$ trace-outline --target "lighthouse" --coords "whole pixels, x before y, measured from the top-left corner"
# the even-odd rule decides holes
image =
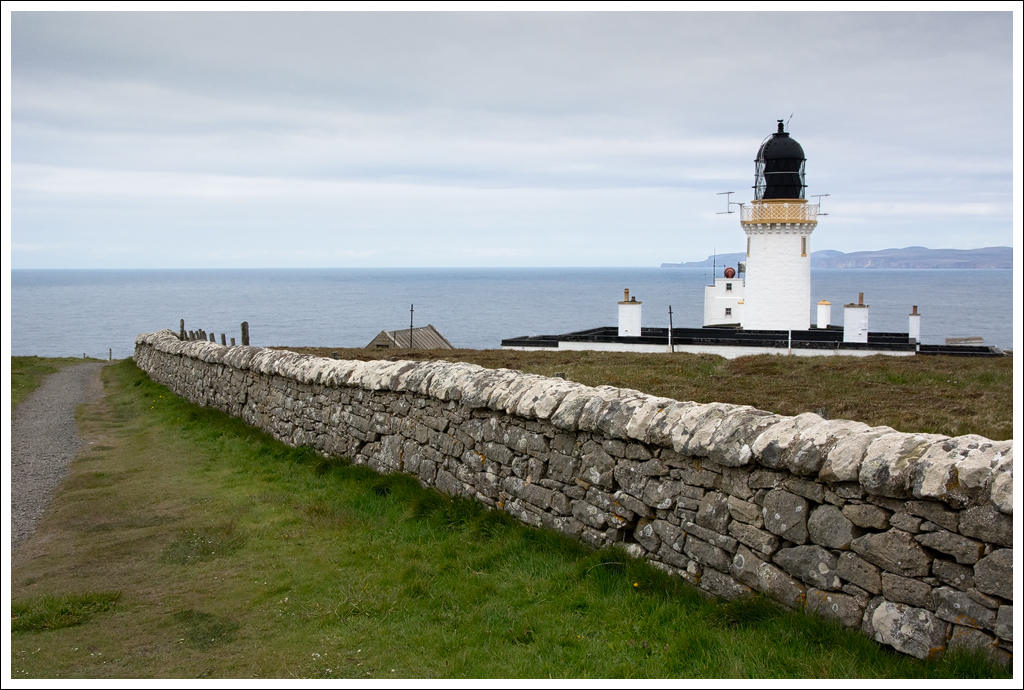
[[[758,151],[755,163],[755,198],[750,204],[741,206],[741,226],[746,235],[746,275],[742,327],[746,330],[807,330],[810,326],[810,236],[817,224],[818,204],[808,204],[805,198],[805,156],[801,145],[785,131],[783,121],[779,119],[777,131],[764,141]]]

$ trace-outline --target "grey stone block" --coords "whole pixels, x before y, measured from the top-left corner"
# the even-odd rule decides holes
[[[822,505],[812,510],[807,526],[810,540],[814,543],[829,548],[847,550],[849,549],[853,539],[863,534],[863,530],[852,523],[839,508],[831,505]]]
[[[870,627],[877,642],[890,645],[899,651],[923,659],[933,659],[942,655],[946,645],[946,622],[936,617],[931,611],[883,600],[872,612],[870,618]]]
[[[728,510],[734,519],[758,527],[763,526],[763,522],[762,509],[757,505],[735,497],[736,496],[728,496]]]
[[[948,561],[940,559],[934,559],[932,566],[932,573],[940,580],[946,584],[961,590],[965,591],[975,586],[974,579],[974,569],[966,566],[960,565],[952,561]]]
[[[571,508],[573,516],[578,520],[584,524],[595,529],[602,530],[607,526],[608,522],[606,513],[597,507],[585,501],[577,500],[572,502]]]
[[[1011,642],[1013,641],[1013,606],[1001,606],[997,613],[997,619],[994,631],[999,638]]]
[[[722,573],[713,568],[705,568],[700,581],[700,587],[717,596],[729,600],[733,600],[752,595],[753,591],[746,585],[739,582],[732,577]]]
[[[906,504],[905,500],[873,494],[866,497],[868,501],[884,508],[892,513],[902,512],[906,512]]]
[[[777,567],[769,563],[762,563],[758,568],[758,576],[759,588],[770,597],[792,609],[802,610],[806,602],[806,587]]]
[[[643,461],[650,460],[652,457],[650,450],[642,444],[632,442],[627,445],[625,451],[625,458],[632,460],[639,460]]]
[[[667,479],[651,479],[646,486],[643,495],[643,501],[654,508],[671,510],[675,504],[675,499],[681,492],[681,484],[679,481]]]
[[[719,548],[723,549],[731,553],[735,551],[738,545],[737,540],[732,537],[721,534],[715,531],[700,526],[692,522],[681,522],[681,526],[688,534]]]
[[[652,523],[655,532],[660,538],[662,542],[678,552],[682,551],[684,547],[686,534],[681,528],[671,523],[664,520],[656,520]]]
[[[881,574],[882,590],[883,596],[888,600],[934,611],[935,606],[933,602],[932,587],[918,580],[903,577],[884,572]]]
[[[996,639],[992,636],[971,627],[955,625],[947,645],[947,651],[952,652],[956,651],[975,652],[980,651],[990,658],[998,662],[1006,663],[1009,659],[1007,654],[996,646]]]
[[[947,529],[954,532],[958,531],[959,517],[957,513],[950,510],[942,504],[932,501],[907,501],[904,506],[903,510],[908,513],[922,517]]]
[[[538,485],[534,484],[528,484],[523,487],[521,494],[522,499],[544,510],[550,509],[553,492]]]
[[[611,495],[611,499],[613,506],[620,506],[631,512],[643,517],[649,518],[654,517],[655,512],[648,504],[621,491],[618,491]],[[612,509],[616,512],[622,515],[622,511],[616,509]]]
[[[844,482],[832,485],[833,490],[839,498],[850,500],[857,500],[865,498],[865,492],[861,486],[856,482]]]
[[[750,525],[734,521],[728,526],[729,533],[739,542],[759,552],[767,558],[777,551],[781,543],[778,537]]]
[[[863,607],[867,606],[872,598],[871,594],[865,590],[851,583],[844,584],[841,591],[851,596]]]
[[[765,562],[747,547],[740,545],[733,557],[730,572],[737,580],[751,587],[758,588],[760,585],[758,575],[758,568]]]
[[[728,524],[732,519],[728,507],[728,500],[726,496],[718,492],[708,492],[702,499],[695,522],[701,526],[721,534],[726,533]]]
[[[780,472],[762,469],[757,469],[752,472],[748,480],[748,486],[752,489],[773,489],[782,486],[788,475],[784,472]]]
[[[916,516],[912,516],[902,513],[894,513],[889,519],[891,526],[902,530],[912,534],[916,534],[920,532],[919,528],[924,519]]]
[[[838,563],[837,557],[822,547],[813,545],[782,549],[774,556],[773,561],[793,576],[819,589],[835,591],[839,590],[842,585],[837,569]]]
[[[985,593],[1001,597],[1012,602],[1013,596],[1013,549],[1000,549],[991,553],[977,562],[974,567],[975,581],[976,588]]]
[[[974,588],[967,590],[966,594],[972,599],[979,604],[993,610],[997,610],[1003,603],[999,598],[987,595]]]
[[[652,521],[642,517],[638,522],[634,532],[634,537],[640,545],[642,545],[646,551],[653,553],[657,552],[661,544],[661,540],[655,531]]]
[[[720,571],[727,571],[730,569],[731,557],[729,553],[702,540],[696,538],[692,536],[688,536],[685,543],[684,552],[699,563],[716,569]]]
[[[722,479],[720,474],[704,469],[692,467],[684,467],[674,471],[672,476],[691,486],[701,487],[707,489],[717,488],[721,483]]]
[[[910,534],[896,529],[891,529],[886,532],[866,535],[853,540],[851,547],[858,555],[890,572],[908,577],[918,577],[930,575],[931,559]]]
[[[575,458],[556,452],[549,453],[548,473],[550,478],[563,482],[571,482],[577,475],[579,468],[579,460]]]
[[[884,530],[889,528],[889,518],[890,512],[882,508],[869,504],[848,504],[842,507],[843,514],[854,524],[860,527],[878,530]]]
[[[854,553],[846,552],[839,556],[837,570],[840,578],[856,585],[873,594],[881,594],[881,569],[861,558]]]
[[[556,433],[550,443],[551,449],[565,456],[572,456],[574,450],[576,446],[577,438],[573,435],[562,433]]]
[[[914,538],[918,543],[940,552],[953,556],[959,564],[972,565],[980,559],[984,552],[984,544],[948,531],[932,532],[918,535]]]
[[[642,471],[640,464],[632,461],[619,461],[616,465],[613,471],[614,478],[622,490],[638,498],[642,498],[649,476]]]
[[[581,459],[581,477],[591,484],[597,485],[607,488],[613,488],[613,471],[615,467],[615,461],[597,444],[591,441],[584,444]]]
[[[808,538],[807,526],[808,508],[808,502],[803,498],[786,491],[776,489],[771,491],[765,496],[763,504],[763,513],[765,527],[768,531],[796,544],[805,544]]]
[[[998,511],[991,505],[972,507],[960,513],[959,532],[963,535],[980,539],[986,542],[993,543],[1008,547],[1013,547],[1013,521],[1012,516],[1004,514]]]
[[[825,486],[817,482],[801,479],[790,479],[785,484],[785,488],[792,493],[796,494],[816,503],[820,503],[824,502]]]
[[[681,570],[685,570],[690,562],[689,558],[681,553],[676,551],[667,545],[663,543],[658,552],[659,556],[663,562]]]
[[[806,604],[807,610],[824,617],[836,620],[848,628],[857,628],[861,626],[864,609],[864,605],[855,597],[830,591],[826,591],[819,589],[808,589],[806,593]]]
[[[611,516],[616,515],[630,522],[635,519],[636,514],[620,501],[616,500],[615,496],[599,490],[595,487],[591,487],[586,493],[585,500],[589,503],[609,513],[609,524],[611,521]]]
[[[958,625],[982,629],[991,629],[995,626],[996,618],[996,612],[978,603],[965,593],[950,587],[941,587],[934,590],[935,610],[937,616],[943,619]]]
[[[555,492],[552,498],[551,507],[552,511],[558,515],[566,516],[571,514],[571,500],[564,492]]]
[[[750,467],[735,468],[729,467],[724,467],[722,474],[722,490],[726,493],[739,499],[744,500],[748,499],[754,495],[748,484],[748,480],[750,476]]]

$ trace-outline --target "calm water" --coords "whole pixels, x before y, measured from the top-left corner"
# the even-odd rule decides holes
[[[249,321],[252,345],[363,347],[382,329],[408,328],[410,303],[415,305],[415,325],[433,324],[458,348],[498,348],[501,339],[520,335],[553,334],[617,323],[617,303],[626,287],[642,302],[644,326],[667,326],[669,304],[677,327],[700,327],[703,313],[703,287],[711,278],[704,269],[621,268],[546,269],[270,269],[244,270],[12,270],[12,355],[106,357],[110,347],[117,358],[131,355],[136,334],[168,327],[176,331],[182,317],[188,329],[201,329],[238,338],[240,321]],[[916,303],[922,313],[922,341],[933,344],[954,336],[984,336],[986,344],[1012,348],[1012,270],[918,270],[910,271],[822,269],[812,272],[812,304],[823,298],[833,302],[833,321],[842,324],[842,304],[856,300],[858,291],[866,293],[872,331],[906,331],[910,307]]]

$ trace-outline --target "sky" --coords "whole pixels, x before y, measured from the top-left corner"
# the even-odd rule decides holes
[[[807,155],[807,195],[827,194],[811,248],[856,251],[915,245],[959,249],[1014,244],[1014,15],[1007,12],[14,12],[10,13],[9,237],[5,240],[11,268],[93,268],[654,266],[743,250],[745,235],[718,192],[733,191],[738,202],[752,199],[755,151],[781,118]]]

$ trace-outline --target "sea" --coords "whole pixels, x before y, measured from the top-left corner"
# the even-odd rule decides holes
[[[433,324],[456,348],[497,349],[504,337],[563,333],[617,323],[617,304],[626,288],[643,304],[643,326],[668,327],[670,305],[674,327],[702,326],[704,286],[712,282],[711,269],[615,268],[368,268],[366,269],[11,270],[11,355],[129,357],[137,334],[167,328],[177,331],[182,318],[186,328],[240,339],[240,323],[248,321],[252,346],[364,347],[382,330],[408,329],[411,317],[415,326]],[[946,337],[983,337],[985,343],[1007,349],[1013,347],[1013,272],[1009,270],[947,270],[812,269],[812,299],[808,307],[812,323],[817,315],[812,305],[823,298],[832,302],[833,323],[842,324],[842,305],[865,293],[872,331],[906,332],[912,305],[920,311],[923,343],[942,343]]]

